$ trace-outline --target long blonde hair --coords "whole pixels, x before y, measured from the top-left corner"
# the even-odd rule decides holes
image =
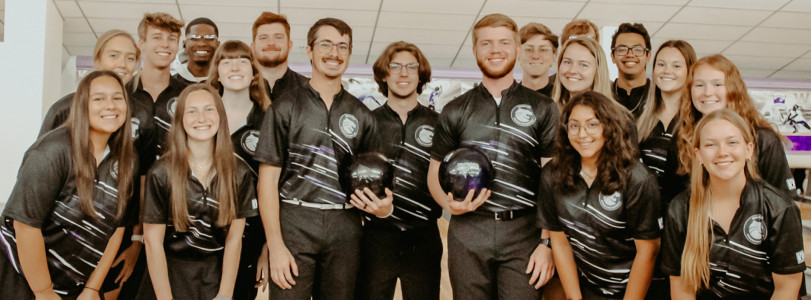
[[[606,57],[598,43],[593,39],[587,36],[571,36],[564,44],[558,58],[557,65],[559,71],[563,56],[570,45],[578,44],[588,49],[595,58],[597,65],[597,69],[595,73],[594,82],[592,83],[591,90],[604,95],[610,99],[614,99],[611,89],[612,85],[609,75]],[[572,96],[566,88],[562,84],[560,80],[560,72],[556,77],[552,93],[552,98],[558,105],[561,110]]]
[[[681,267],[680,274],[688,290],[695,291],[709,286],[710,274],[710,264],[709,259],[713,241],[712,224],[710,213],[712,196],[708,187],[710,182],[709,174],[696,158],[692,161],[691,176],[691,190],[688,222],[686,230],[687,234],[681,259]],[[698,123],[692,138],[692,145],[700,145],[702,129],[710,122],[716,120],[727,120],[740,131],[745,143],[754,143],[754,136],[750,126],[744,119],[732,110],[728,109],[721,109],[704,116]],[[744,169],[747,179],[758,178],[752,161],[747,160]]]

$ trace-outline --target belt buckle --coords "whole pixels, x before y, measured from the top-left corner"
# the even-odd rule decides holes
[[[495,220],[499,221],[504,220],[509,220],[513,219],[513,211],[506,211],[504,212],[499,212],[495,213]],[[503,213],[503,217],[502,215]]]

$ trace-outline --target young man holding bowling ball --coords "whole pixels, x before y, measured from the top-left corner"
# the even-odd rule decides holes
[[[271,285],[271,299],[355,299],[355,286],[360,257],[361,220],[355,207],[350,203],[339,181],[340,167],[351,161],[351,156],[372,150],[374,117],[365,105],[342,88],[341,78],[348,65],[352,47],[352,30],[345,22],[332,18],[325,18],[317,21],[308,31],[306,51],[313,67],[312,78],[300,86],[292,89],[273,101],[271,110],[266,112],[254,158],[260,162],[258,188],[259,208],[265,230],[269,254]]]
[[[503,14],[490,14],[477,22],[473,30],[473,51],[484,77],[481,84],[450,102],[444,107],[436,126],[431,153],[428,182],[433,199],[452,214],[448,235],[448,251],[449,273],[455,299],[539,299],[542,293],[540,289],[554,274],[554,263],[548,243],[548,235],[536,226],[536,193],[540,178],[541,158],[552,156],[559,115],[556,104],[548,97],[522,86],[514,80],[512,72],[520,45],[515,22]],[[472,189],[465,199],[454,199],[450,191],[443,191],[439,183],[439,164],[446,154],[460,147],[474,147],[483,151],[489,158],[495,168],[492,190],[485,189],[475,197]]]
[[[417,102],[417,96],[431,76],[431,68],[423,53],[413,44],[400,41],[390,44],[373,65],[374,76],[380,92],[389,98],[386,103],[373,111],[379,133],[377,151],[394,161],[396,182],[393,192],[394,202],[377,201],[372,193],[355,193],[352,203],[359,207],[366,206],[365,222],[361,244],[361,263],[357,288],[358,299],[393,299],[397,278],[401,283],[403,299],[439,299],[442,247],[437,224],[442,209],[432,199],[426,183],[434,126],[439,114]]]

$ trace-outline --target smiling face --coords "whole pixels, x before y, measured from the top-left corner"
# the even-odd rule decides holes
[[[107,70],[115,72],[121,79],[125,83],[129,82],[134,72],[137,61],[136,56],[136,49],[134,44],[129,38],[122,36],[115,36],[107,41],[99,57],[96,57],[94,61],[94,68],[100,70]]]
[[[256,36],[251,45],[254,54],[261,65],[265,67],[275,67],[287,61],[289,52],[292,47],[292,43],[287,34],[284,26],[280,23],[271,23],[262,25],[258,27]]]
[[[149,65],[158,68],[164,68],[169,67],[172,61],[173,61],[178,50],[179,33],[175,32],[170,32],[169,30],[152,26],[147,26],[146,30],[145,39],[139,40],[139,47],[143,55],[145,65]]]
[[[531,38],[521,45],[520,54],[518,58],[522,69],[525,74],[531,76],[544,76],[548,75],[550,69],[555,61],[555,49],[553,44],[542,35],[536,35]]]
[[[313,73],[318,73],[328,78],[339,78],[344,72],[347,69],[351,52],[351,41],[349,35],[341,35],[335,27],[326,25],[319,27],[315,35],[314,43],[306,48],[313,67]],[[333,44],[330,48],[328,43]],[[348,50],[341,50],[341,48],[346,49]]]
[[[659,50],[653,69],[653,81],[660,90],[665,93],[671,93],[679,91],[685,84],[687,79],[688,69],[685,58],[677,48],[672,47],[668,47]]]
[[[208,24],[196,24],[191,27],[184,43],[185,51],[189,58],[189,62],[201,65],[208,64],[211,60],[215,51],[219,45],[214,27]],[[215,37],[212,39],[208,39],[205,37]]]
[[[705,115],[719,109],[725,108],[727,101],[727,90],[725,84],[725,74],[721,71],[706,65],[700,65],[694,70],[693,81],[691,87],[691,95],[693,104],[698,111]]]
[[[582,160],[592,159],[596,159],[599,155],[605,143],[605,139],[603,136],[603,129],[602,125],[596,116],[594,111],[591,107],[583,105],[577,105],[573,107],[567,123],[568,139],[572,146],[580,155]]]
[[[711,180],[731,181],[745,176],[744,169],[746,165],[746,160],[751,159],[753,154],[754,146],[752,142],[746,142],[740,130],[729,121],[722,119],[717,119],[709,122],[701,129],[698,147],[694,149],[696,157],[710,175]]]
[[[91,135],[103,135],[108,136],[115,132],[124,124],[128,110],[128,106],[124,96],[123,89],[116,79],[109,76],[102,76],[92,80],[89,89],[88,113],[90,132]]]
[[[515,62],[518,49],[518,44],[515,37],[516,33],[507,27],[499,26],[501,27],[484,27],[477,29],[477,39],[473,47],[474,56],[476,57],[478,66],[483,73],[485,77],[496,79],[501,78],[512,72]]]
[[[389,95],[399,98],[407,98],[415,94],[419,81],[419,66],[412,70],[407,66],[411,65],[418,64],[418,60],[412,53],[405,51],[401,51],[394,54],[390,64],[397,64],[401,66],[399,71],[389,68],[388,76],[384,80],[387,84]]]
[[[234,91],[240,91],[249,87],[253,77],[253,71],[251,61],[249,58],[224,58],[219,61],[217,68],[218,74],[218,80],[224,88]]]
[[[624,75],[637,76],[644,75],[646,65],[650,58],[650,51],[646,51],[643,55],[636,55],[631,49],[639,47],[646,48],[646,44],[643,36],[636,33],[622,33],[617,36],[615,48],[624,47],[629,49],[628,53],[625,55],[615,55],[612,50],[611,56],[613,61],[617,66],[619,72]]]
[[[214,98],[207,90],[198,90],[188,94],[185,104],[183,119],[183,125],[189,141],[209,141],[215,136],[219,128],[220,117],[216,107]]]
[[[558,70],[561,83],[570,93],[575,93],[593,89],[592,88],[597,70],[597,63],[596,59],[589,49],[577,43],[572,43],[564,50]]]

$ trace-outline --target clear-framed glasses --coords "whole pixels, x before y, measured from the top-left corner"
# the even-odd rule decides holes
[[[417,71],[420,65],[418,62],[413,62],[405,65],[406,70],[410,73],[413,73]],[[403,67],[403,65],[399,63],[391,63],[388,65],[390,71],[396,73],[401,71]]]
[[[650,49],[640,46],[636,46],[632,48],[630,48],[626,46],[620,46],[612,49],[613,53],[618,56],[625,56],[629,54],[629,49],[636,56],[644,56],[649,50]]]
[[[597,120],[588,121],[583,127],[580,123],[575,121],[571,121],[566,125],[567,133],[572,136],[580,134],[581,127],[585,129],[586,133],[589,135],[594,135],[598,134],[602,127],[601,123]]]
[[[535,53],[539,53],[541,55],[548,55],[553,53],[553,51],[552,47],[545,46],[537,47],[533,47],[528,45],[523,47],[522,46],[522,50],[526,55],[531,55]]]
[[[202,36],[198,35],[188,35],[187,38],[188,40],[195,41],[200,41],[203,39],[205,39],[207,41],[213,41],[217,40],[217,35],[206,35]]]
[[[344,55],[348,54],[350,50],[350,45],[346,43],[342,42],[336,44],[326,40],[315,42],[315,47],[320,53],[325,54],[330,53],[335,46],[339,54]]]

